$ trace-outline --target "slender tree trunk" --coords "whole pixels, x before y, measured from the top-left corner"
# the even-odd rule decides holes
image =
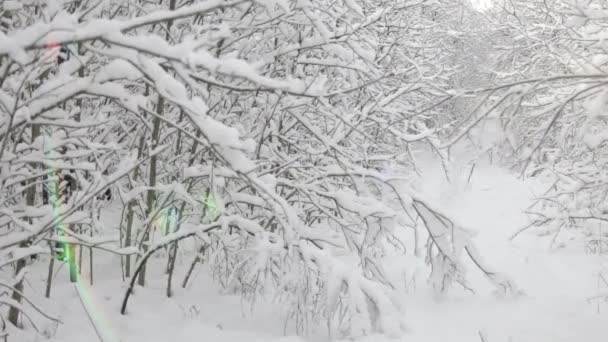
[[[9,322],[11,322],[14,326],[19,327],[19,316],[20,312],[18,307],[11,306],[9,310],[8,317]],[[20,280],[14,287],[16,291],[13,292],[11,297],[13,301],[18,302],[16,303],[21,303],[22,297],[20,293],[23,293],[24,286],[23,285],[23,280]],[[22,258],[17,261],[17,265],[15,274],[19,274],[26,266],[26,258]],[[18,246],[23,247],[27,247],[28,243],[25,241]]]
[[[54,247],[52,242],[49,242],[50,253],[49,268],[48,266],[47,281],[45,295],[46,298],[50,298],[52,285],[53,273],[54,269],[55,253]]]
[[[133,219],[134,212],[133,207],[133,202],[129,201],[128,205],[127,214],[127,222],[125,231],[124,246],[127,247],[131,246],[131,239]],[[125,277],[129,278],[131,271],[131,257],[129,253],[125,258]]]
[[[177,254],[176,254],[178,246],[178,242],[175,242],[172,246],[172,247],[169,254],[169,266],[168,271],[167,288],[166,293],[167,297],[172,297],[172,280],[174,272],[176,258]]]
[[[152,137],[152,149],[156,148],[158,143],[160,131],[161,121],[159,117],[163,115],[164,111],[164,98],[158,93],[158,101],[156,110],[158,115],[154,119]],[[149,184],[150,188],[156,186],[157,168],[157,157],[153,156],[150,161]],[[147,213],[146,217],[149,218],[156,200],[156,194],[154,189],[152,189],[147,192]],[[142,245],[144,253],[147,249],[145,243],[149,240],[150,232],[153,228],[150,221],[142,239],[143,243]],[[145,283],[146,265],[144,264],[138,279],[138,284],[144,287]],[[169,20],[167,23],[166,34],[166,41],[169,41],[171,28],[173,24],[173,20]],[[175,10],[176,0],[169,0],[169,10]]]
[[[127,221],[126,225],[125,234],[124,247],[130,247],[132,243],[132,231],[134,215],[134,200],[129,200],[127,207]],[[125,275],[128,279],[131,275],[131,255],[126,255],[125,260]],[[141,137],[139,142],[138,153],[138,159],[142,158],[145,141],[145,131]],[[133,182],[137,181],[139,174],[139,166],[135,168],[134,173]],[[148,91],[146,86],[146,95]]]
[[[179,246],[177,242],[172,246],[174,247],[170,251],[169,256],[168,267],[168,271],[167,292],[166,290],[167,297],[172,297],[172,282],[176,259]],[[186,203],[182,203],[180,209],[176,215],[176,220],[177,224],[175,230],[176,231],[180,230],[181,224],[181,218],[185,209]],[[198,146],[198,142],[195,141],[192,147],[191,152],[191,157],[189,161],[188,166],[189,167],[193,165],[196,158],[196,153]],[[193,184],[191,180],[187,188],[188,192],[190,191]],[[184,287],[188,280],[189,275],[187,275],[182,287]],[[199,138],[201,134],[200,130],[197,132],[196,137]]]
[[[83,253],[84,247],[81,245],[79,245],[78,248],[79,252],[78,261],[78,274],[81,275],[82,269]],[[81,225],[79,231],[82,235],[83,231],[83,227]]]
[[[149,186],[153,188],[156,184],[157,172],[157,156],[155,155],[150,158],[149,175]],[[146,206],[146,217],[149,218],[152,214],[156,199],[156,194],[154,188],[147,191]],[[153,130],[151,139],[152,143],[151,149],[153,150],[157,147],[160,131],[160,126],[161,122],[159,117],[154,117]],[[148,222],[148,226],[143,235],[142,240],[142,247],[144,254],[147,250],[146,244],[149,240],[153,222]],[[157,110],[157,115],[162,116],[164,109],[164,99],[159,93],[158,97]],[[144,264],[139,274],[138,283],[141,286],[145,286],[146,265]]]
[[[94,270],[93,250],[93,248],[91,247],[89,247],[89,267],[90,273],[89,275],[90,285],[93,285],[94,275],[93,276]],[[91,226],[90,233],[91,239],[93,236],[93,229]]]
[[[26,191],[26,204],[28,207],[35,206],[36,190],[35,180],[31,180],[29,186]],[[14,285],[16,291],[13,291],[11,298],[15,302],[20,304],[22,299],[21,293],[23,293],[24,286],[23,285],[23,278]],[[15,326],[19,326],[19,317],[20,311],[18,307],[10,306],[8,314],[8,320]],[[26,258],[22,258],[17,261],[15,273],[17,276],[26,266]],[[40,134],[40,125],[32,125],[32,136],[31,140],[34,141]],[[23,248],[29,245],[29,241],[22,241],[19,246]],[[33,223],[31,218],[25,218],[31,224]]]
[[[192,274],[195,267],[198,263],[202,261],[201,255],[205,252],[205,245],[204,245],[202,246],[201,246],[196,256],[191,264],[187,273],[182,283],[182,288],[185,288]]]

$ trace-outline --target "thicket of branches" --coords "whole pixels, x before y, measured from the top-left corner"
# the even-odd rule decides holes
[[[46,294],[51,295],[53,265],[58,248],[88,252],[90,275],[94,273],[93,253],[119,253],[128,284],[121,310],[124,315],[136,285],[145,286],[147,261],[155,252],[166,251],[167,296],[177,284],[184,287],[197,263],[209,263],[218,282],[254,300],[259,292],[272,292],[287,302],[298,332],[325,319],[353,337],[375,331],[397,335],[401,329],[400,305],[392,300],[393,284],[386,278],[380,258],[388,243],[427,258],[435,288],[445,290],[453,281],[468,289],[461,258],[468,257],[503,291],[513,293],[515,285],[483,263],[464,229],[405,184],[415,177],[417,152],[424,149],[448,158],[447,150],[487,116],[497,114],[510,138],[512,153],[528,168],[545,145],[571,152],[590,147],[580,130],[599,129],[603,114],[584,116],[590,102],[601,107],[606,99],[601,61],[582,74],[576,68],[594,56],[602,16],[560,3],[511,1],[509,6],[481,14],[462,1],[299,0],[115,1],[5,1],[0,12],[0,268],[15,267],[14,277],[0,280],[6,290],[0,303],[9,307],[8,320],[15,325],[36,306],[23,297],[23,282],[31,255],[49,254],[49,273]],[[119,227],[105,227],[97,214],[109,196],[123,209]],[[176,258],[189,254],[190,270],[175,281]],[[602,150],[603,136],[597,135],[587,155],[592,159]],[[194,242],[196,254],[177,253],[185,238]],[[563,17],[584,18],[564,32]],[[503,45],[505,53],[488,53],[489,42]],[[414,238],[401,242],[401,231],[411,231]],[[489,87],[464,90],[484,84]]]
[[[550,235],[556,247],[563,242],[560,235],[564,232],[579,234],[592,250],[596,250],[603,239],[597,233],[598,225],[607,219],[605,202],[606,196],[606,106],[608,86],[606,72],[608,51],[604,42],[607,32],[608,10],[605,3],[596,1],[554,0],[550,1],[506,1],[486,15],[495,31],[487,37],[496,47],[488,67],[494,74],[491,83],[470,91],[477,104],[468,122],[477,122],[489,117],[497,120],[504,135],[504,141],[498,146],[499,154],[524,176],[545,177],[555,185],[530,206],[531,224],[515,234],[514,238],[521,233],[536,227],[545,235]]]

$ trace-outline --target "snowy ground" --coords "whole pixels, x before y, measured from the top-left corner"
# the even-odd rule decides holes
[[[455,292],[439,299],[428,290],[421,270],[412,269],[405,258],[395,258],[390,269],[394,277],[403,279],[403,301],[408,329],[401,340],[411,342],[464,342],[475,341],[498,342],[608,342],[608,305],[588,301],[598,290],[596,273],[600,268],[600,258],[576,248],[564,250],[550,249],[546,241],[533,234],[525,234],[510,244],[507,238],[526,223],[522,212],[536,193],[542,192],[543,184],[519,181],[516,177],[494,167],[477,165],[470,184],[466,180],[469,170],[464,168],[450,185],[437,167],[427,168],[423,178],[429,180],[420,187],[427,195],[436,199],[446,210],[469,228],[478,231],[475,240],[481,253],[489,264],[512,277],[525,295],[518,298],[498,298],[492,292],[492,288],[482,275],[470,270],[471,283],[479,293],[473,295]],[[168,299],[164,296],[166,276],[156,269],[149,288],[139,289],[130,303],[128,316],[122,317],[117,313],[125,289],[111,264],[118,261],[107,258],[97,267],[95,286],[84,290],[89,305],[105,332],[123,342],[206,341],[228,342],[243,341],[278,341],[285,342],[306,341],[284,331],[284,318],[278,304],[261,303],[252,311],[235,295],[222,294],[201,267],[191,288],[183,290],[178,285],[187,265],[179,265],[175,298]],[[42,298],[45,278],[31,279],[25,291],[33,292],[49,311],[61,317],[65,324],[58,327],[46,326],[52,342],[97,341],[96,336],[64,268],[57,276],[51,302]],[[13,336],[9,341],[42,341],[29,335]],[[103,213],[109,224],[119,216],[119,211]],[[327,340],[328,336],[322,331],[307,340],[320,341]],[[30,275],[46,275],[46,266],[43,262],[39,270],[31,270]],[[383,341],[382,336],[368,336],[363,341]]]
[[[481,341],[479,333],[484,334],[484,342],[574,342],[578,341],[597,342],[608,341],[608,305],[601,306],[599,315],[597,303],[589,303],[588,299],[598,291],[596,274],[600,268],[600,258],[596,255],[586,255],[582,249],[568,250],[557,250],[549,248],[549,239],[541,239],[535,234],[525,234],[510,242],[509,237],[527,223],[523,213],[530,204],[531,199],[546,189],[545,185],[529,181],[522,182],[513,175],[494,167],[477,165],[470,184],[466,183],[471,168],[463,166],[451,184],[447,183],[439,170],[435,167],[428,175],[434,180],[423,185],[424,193],[436,198],[452,217],[478,233],[474,241],[485,260],[496,269],[509,275],[525,294],[519,298],[497,298],[492,292],[492,288],[482,275],[471,267],[469,274],[478,294],[458,296],[440,301],[419,292],[407,296],[408,318],[411,330],[407,340],[420,342],[461,341]]]

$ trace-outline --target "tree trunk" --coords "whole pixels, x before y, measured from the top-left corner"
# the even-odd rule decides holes
[[[156,184],[157,172],[157,156],[155,155],[150,158],[149,175],[149,186],[153,188]],[[154,188],[147,191],[146,208],[146,217],[149,218],[153,211],[153,209],[156,199],[156,194]],[[153,150],[157,147],[160,131],[160,126],[161,122],[159,117],[154,117],[153,130],[151,139],[152,143],[151,149]],[[146,242],[149,241],[150,233],[152,228],[153,222],[148,222],[148,226],[145,231],[142,238],[142,245],[143,253],[147,252],[147,247]],[[157,113],[160,117],[164,111],[164,99],[159,93],[158,98],[157,109]],[[139,274],[138,283],[141,286],[145,286],[146,265],[144,264]]]
[[[53,243],[49,242],[49,246],[50,250],[51,251],[47,276],[47,281],[45,295],[46,298],[50,298],[53,276],[54,267],[55,255],[55,250],[53,246]]]
[[[35,180],[31,180],[29,186],[26,191],[26,204],[28,207],[35,206],[36,190]],[[19,317],[20,311],[18,307],[10,306],[8,317],[9,322],[18,328],[19,324]],[[22,298],[21,294],[24,288],[23,279],[20,279],[14,287],[16,291],[13,291],[11,298],[17,303],[21,303]],[[26,258],[22,258],[17,261],[15,273],[17,276],[26,266]],[[32,143],[40,134],[40,126],[36,125],[32,125]],[[23,248],[29,245],[29,241],[23,241],[18,245]],[[31,218],[25,218],[31,224],[33,223]]]

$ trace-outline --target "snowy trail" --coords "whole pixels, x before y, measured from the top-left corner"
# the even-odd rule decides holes
[[[476,232],[475,242],[483,258],[497,270],[510,276],[525,295],[519,298],[497,298],[492,293],[493,289],[481,274],[470,267],[468,274],[477,291],[477,295],[449,296],[439,301],[418,292],[406,296],[409,309],[407,318],[411,329],[408,341],[424,342],[457,341],[481,341],[480,331],[486,342],[604,342],[608,340],[608,305],[602,304],[598,315],[596,303],[589,303],[587,299],[597,292],[597,279],[595,275],[599,268],[599,256],[587,255],[581,251],[549,249],[547,238],[542,239],[534,234],[524,234],[511,243],[508,238],[526,223],[525,210],[536,193],[540,195],[545,185],[528,180],[522,181],[500,169],[489,166],[481,167],[477,165],[471,184],[467,184],[469,168],[463,168],[449,184],[438,167],[430,168],[422,178],[431,179],[422,186],[422,191],[439,202],[450,215]]]

